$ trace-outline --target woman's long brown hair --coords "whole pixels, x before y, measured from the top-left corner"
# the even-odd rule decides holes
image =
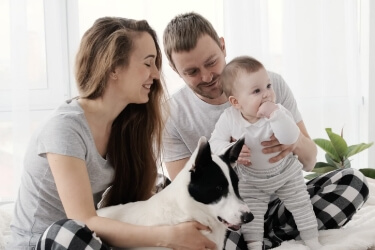
[[[157,161],[160,160],[162,133],[164,126],[163,111],[165,96],[165,87],[162,79],[154,79],[149,96],[149,102],[142,104],[129,104],[118,116],[113,123],[107,150],[107,157],[115,171],[112,183],[101,203],[101,207],[120,204],[142,200],[149,198],[155,185],[157,173]],[[103,94],[109,74],[116,66],[127,66],[130,55],[133,49],[133,39],[143,32],[149,33],[154,40],[157,52],[156,63],[157,68],[161,70],[162,61],[161,52],[155,31],[144,20],[140,21],[122,18],[106,17],[97,20],[91,28],[83,36],[76,60],[76,78],[81,98],[96,99]]]

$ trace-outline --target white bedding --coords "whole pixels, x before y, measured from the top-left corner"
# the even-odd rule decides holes
[[[369,250],[367,249],[375,250],[375,179],[368,179],[368,183],[370,188],[370,196],[368,200],[365,204],[342,229],[325,230],[319,231],[319,236],[320,242],[325,246],[320,250]],[[308,250],[308,248],[301,243],[303,242],[291,240],[292,241],[283,242],[281,246],[272,249],[276,250]]]
[[[370,197],[364,206],[354,215],[352,219],[344,228],[338,229],[319,231],[319,238],[324,247],[320,250],[375,250],[375,179],[368,179],[370,190]],[[9,239],[10,232],[9,225],[13,208],[13,204],[6,204],[4,205],[0,205],[0,250],[5,249],[5,244]],[[281,246],[273,249],[277,250],[309,250],[299,241],[290,240],[292,241],[283,242]]]

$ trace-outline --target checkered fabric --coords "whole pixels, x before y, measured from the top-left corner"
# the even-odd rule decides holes
[[[103,243],[101,241],[87,226],[80,222],[73,220],[65,219],[57,222],[48,227],[39,240],[37,246],[36,250],[110,250],[110,248]]]
[[[318,224],[318,229],[320,230],[340,228],[348,222],[352,217],[362,206],[368,198],[369,192],[368,186],[365,178],[361,172],[354,169],[348,168],[346,169],[336,170],[323,175],[311,180],[307,184],[307,189],[309,193]],[[285,207],[282,201],[276,199],[269,203],[268,210],[265,215],[264,234],[264,244],[263,249],[270,249],[279,246],[284,241],[292,239],[300,239],[298,231],[292,215]],[[248,250],[242,235],[238,232],[228,232],[225,242],[224,249],[229,250]]]

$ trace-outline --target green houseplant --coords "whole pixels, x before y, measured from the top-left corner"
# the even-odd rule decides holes
[[[374,142],[368,143],[362,143],[354,145],[348,146],[346,142],[343,137],[343,130],[341,130],[341,135],[334,133],[331,128],[326,128],[326,130],[329,140],[325,139],[319,138],[313,140],[316,144],[318,146],[326,152],[325,156],[326,162],[317,162],[313,170],[312,169],[313,174],[306,175],[305,178],[307,179],[311,179],[318,176],[333,170],[344,168],[350,168],[351,164],[349,158],[350,157],[372,146]],[[359,170],[366,176],[375,179],[375,169],[371,168],[363,168]]]

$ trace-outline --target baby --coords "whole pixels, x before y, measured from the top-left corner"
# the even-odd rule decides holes
[[[276,97],[266,70],[260,62],[250,57],[243,56],[234,59],[227,64],[221,75],[220,81],[231,105],[220,117],[211,136],[210,143],[213,153],[219,153],[230,145],[230,138],[237,139],[244,136],[246,145],[251,151],[251,163],[249,167],[238,165],[236,169],[240,180],[239,186],[240,194],[250,208],[255,217],[253,221],[243,226],[241,230],[249,250],[261,250],[263,245],[264,217],[270,200],[273,195],[277,195],[294,217],[301,238],[310,249],[318,249],[322,247],[318,239],[317,222],[302,174],[302,165],[296,156],[291,153],[281,160],[275,163],[269,163],[270,154],[263,154],[261,142],[268,140],[273,134],[281,144],[289,145],[293,144],[299,139],[300,131],[290,112],[281,105],[275,103]]]

